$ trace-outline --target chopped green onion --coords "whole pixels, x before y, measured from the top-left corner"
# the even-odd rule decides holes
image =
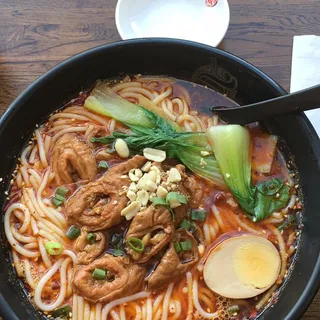
[[[52,200],[52,203],[57,207],[61,206],[64,202],[60,200],[59,200],[54,197]]]
[[[108,163],[105,161],[100,161],[98,165],[99,168],[108,169],[109,167]]]
[[[57,194],[62,196],[65,197],[69,191],[69,189],[65,187],[61,187],[57,188],[56,192],[56,196]]]
[[[173,242],[174,248],[177,253],[181,251],[181,248],[179,243],[178,242],[174,242],[174,244]]]
[[[189,251],[192,247],[192,242],[188,240],[186,241],[180,242],[179,244],[182,251]]]
[[[195,225],[187,220],[184,219],[181,223],[180,226],[180,228],[185,229],[185,230],[193,232],[195,229],[196,228]]]
[[[127,239],[127,244],[133,251],[138,252],[140,253],[144,251],[144,246],[143,241],[138,238],[132,237]]]
[[[57,207],[61,206],[65,201],[66,199],[66,195],[69,191],[69,189],[65,187],[60,187],[58,188],[57,189],[54,198],[52,200],[53,204]]]
[[[73,225],[68,229],[68,230],[66,234],[66,235],[69,239],[74,240],[79,236],[81,232],[80,229]]]
[[[191,219],[195,221],[205,221],[207,213],[205,210],[195,209],[197,210],[192,210],[191,213]]]
[[[187,200],[185,196],[180,194],[181,193],[175,192],[169,192],[166,197],[166,201],[169,203],[172,201],[177,201],[181,203],[182,204],[186,204],[187,202]]]
[[[107,271],[103,269],[95,268],[92,274],[93,277],[98,280],[102,280],[106,279]]]
[[[54,198],[62,202],[64,202],[66,199],[64,196],[57,194],[56,194]]]
[[[87,243],[92,244],[96,242],[96,234],[92,233],[88,233],[87,237],[86,238]]]
[[[154,197],[153,199],[152,197],[152,203],[154,207],[158,205],[168,206],[168,204],[166,200],[162,198],[158,197]]]
[[[54,310],[52,313],[52,316],[56,318],[69,318],[69,315],[72,311],[71,307],[68,305],[66,305],[64,306]]]
[[[49,241],[45,243],[45,246],[46,250],[49,254],[54,256],[62,254],[62,253],[64,249],[62,245],[58,242],[53,241]]]
[[[240,311],[240,307],[237,305],[233,305],[227,308],[227,312],[228,312],[230,316],[239,311]]]

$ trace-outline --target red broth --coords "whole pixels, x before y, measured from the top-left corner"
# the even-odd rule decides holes
[[[6,226],[11,240],[14,265],[34,300],[35,305],[47,314],[52,312],[48,305],[56,303],[55,309],[65,305],[70,305],[70,318],[75,319],[113,319],[125,314],[127,320],[134,319],[203,319],[207,317],[215,319],[254,319],[269,301],[275,299],[276,291],[283,282],[296,248],[297,225],[289,225],[282,229],[283,223],[300,211],[301,205],[284,159],[278,148],[273,151],[270,135],[257,125],[250,127],[252,142],[252,180],[254,184],[273,177],[283,178],[291,187],[291,199],[288,207],[276,212],[267,219],[257,223],[252,222],[241,208],[228,190],[220,188],[200,177],[196,176],[196,181],[202,192],[202,196],[198,206],[207,212],[206,221],[197,223],[196,236],[201,259],[195,267],[180,278],[176,279],[159,291],[153,292],[148,296],[117,304],[107,312],[108,307],[101,303],[91,304],[73,291],[72,276],[75,254],[75,242],[65,236],[69,226],[66,220],[65,207],[54,208],[51,202],[57,188],[51,168],[52,149],[57,137],[70,132],[83,141],[88,141],[88,126],[103,129],[105,135],[117,130],[124,131],[125,127],[111,119],[86,110],[83,106],[87,93],[81,93],[78,98],[72,101],[64,108],[51,116],[46,123],[39,128],[23,153],[12,183],[6,214],[9,218]],[[255,234],[269,239],[279,251],[282,259],[282,268],[276,284],[268,291],[260,296],[245,300],[234,300],[221,297],[210,290],[203,281],[202,268],[203,259],[221,236],[241,234],[243,233]],[[226,97],[210,89],[184,81],[167,78],[162,79],[154,77],[137,79],[127,77],[121,82],[110,82],[110,86],[120,95],[131,102],[139,103],[139,93],[149,100],[156,99],[155,104],[187,131],[204,131],[208,126],[215,125],[220,121],[211,114],[211,106],[231,106],[236,104]],[[122,221],[118,226],[103,231],[108,244],[100,257],[114,249],[110,241],[115,234],[124,239],[130,222]],[[66,250],[64,256],[48,256],[43,246],[49,240],[61,242]],[[99,156],[106,155],[104,146],[92,143],[91,148],[98,161]],[[109,153],[107,160],[110,167],[124,161],[114,153]],[[79,181],[68,185],[71,194],[89,182]],[[145,266],[152,272],[161,257],[156,256]],[[266,162],[271,164],[270,172],[265,173],[258,172],[259,167]],[[53,273],[44,284],[40,281],[51,272]],[[106,172],[102,169],[98,169],[97,179]],[[31,215],[26,219],[26,210]],[[61,302],[56,302],[62,294]],[[53,271],[58,264],[58,270]]]

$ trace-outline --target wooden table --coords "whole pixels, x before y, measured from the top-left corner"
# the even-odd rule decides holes
[[[95,46],[114,41],[120,40],[115,24],[114,15],[117,0],[0,0],[0,115],[16,96],[40,75],[61,61],[79,52]],[[231,12],[231,23],[227,34],[220,47],[247,60],[260,68],[272,77],[287,90],[289,89],[292,42],[293,35],[308,34],[320,34],[320,0],[229,0]],[[306,320],[320,320],[320,293],[302,319]]]

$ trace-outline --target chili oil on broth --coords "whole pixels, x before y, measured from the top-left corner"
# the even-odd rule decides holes
[[[80,93],[79,97],[69,103],[66,107],[50,116],[49,121],[36,130],[33,137],[21,155],[20,162],[15,170],[5,214],[5,228],[7,237],[12,249],[12,258],[18,276],[22,278],[33,299],[35,306],[46,314],[66,305],[71,305],[70,318],[75,319],[143,319],[223,319],[241,319],[245,317],[255,318],[283,281],[295,250],[297,231],[295,227],[289,226],[280,232],[278,228],[293,211],[301,209],[301,204],[294,193],[287,207],[261,222],[255,223],[249,220],[230,194],[217,188],[202,178],[195,177],[197,184],[201,186],[203,195],[198,207],[207,211],[206,221],[197,223],[197,236],[200,261],[179,280],[168,284],[165,288],[152,293],[142,290],[126,299],[108,303],[90,303],[73,291],[73,269],[77,262],[77,253],[75,249],[75,242],[65,237],[69,227],[66,219],[64,206],[55,207],[52,203],[57,188],[62,186],[57,184],[51,166],[52,149],[57,140],[67,134],[75,135],[92,149],[97,162],[106,161],[112,167],[124,161],[113,152],[106,157],[105,147],[99,144],[93,144],[90,139],[97,134],[109,135],[116,130],[126,130],[123,125],[110,118],[98,115],[83,108],[83,103],[88,93]],[[202,273],[202,258],[206,256],[217,239],[225,234],[235,233],[244,232],[268,238],[279,250],[282,264],[278,280],[267,292],[255,298],[243,300],[226,299],[212,292],[205,284]],[[124,98],[135,103],[141,102],[141,95],[155,104],[172,120],[176,122],[186,131],[205,131],[207,127],[218,124],[218,119],[210,115],[210,108],[214,105],[233,105],[234,103],[222,95],[207,88],[180,80],[141,77],[136,79],[127,77],[119,82],[110,82],[111,89]],[[124,238],[130,224],[126,222],[103,232],[109,247],[99,254],[100,257],[114,249],[111,241],[115,234]],[[279,151],[273,162],[271,175],[284,177],[292,184],[291,178]],[[44,244],[49,241],[59,242],[63,247],[62,253],[56,256],[48,254]],[[70,190],[70,195],[89,182],[81,180],[64,185]],[[257,127],[250,131],[253,138],[266,134]],[[253,169],[252,177],[256,182],[264,179],[263,175],[256,174]],[[96,178],[103,176],[105,172],[104,168],[97,168]],[[264,145],[258,144],[254,149],[263,149]],[[150,265],[148,274],[155,265]],[[69,174],[77,179],[76,173]]]

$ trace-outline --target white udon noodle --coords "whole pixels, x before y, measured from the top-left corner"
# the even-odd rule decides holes
[[[56,140],[66,133],[77,133],[84,134],[91,123],[105,127],[111,134],[116,128],[117,124],[114,119],[108,120],[77,106],[72,106],[51,116],[48,121],[46,133],[41,127],[35,131],[35,136],[32,142],[22,151],[20,163],[16,173],[16,184],[22,191],[19,201],[13,203],[6,209],[4,221],[5,232],[12,249],[13,262],[19,276],[24,276],[28,284],[34,291],[34,303],[40,310],[49,312],[62,305],[66,298],[72,295],[72,320],[87,320],[126,319],[126,309],[128,305],[135,310],[135,320],[168,319],[179,319],[182,310],[180,301],[172,297],[173,283],[169,284],[165,292],[160,293],[152,300],[149,292],[142,292],[113,301],[105,305],[98,303],[90,306],[82,297],[72,293],[72,268],[76,261],[76,254],[70,250],[65,250],[61,256],[49,256],[43,244],[50,239],[65,245],[67,241],[65,234],[67,229],[67,222],[64,216],[51,203],[44,192],[47,186],[53,178],[50,168],[50,152]],[[186,91],[182,97],[175,97],[171,100],[172,87],[169,81],[160,93],[156,91],[145,88],[142,82],[135,81],[116,84],[112,89],[124,98],[137,99],[142,95],[164,111],[169,118],[175,121],[186,131],[204,131],[207,125],[217,125],[217,118],[204,120],[195,112],[190,110],[190,98]],[[191,319],[195,311],[203,317],[209,319],[217,317],[217,312],[207,312],[203,306],[207,306],[212,311],[212,302],[208,296],[199,290],[197,279],[193,279],[192,272],[187,272],[186,278],[188,309],[188,315],[187,319]],[[205,223],[203,229],[204,238],[206,244],[213,242],[224,229],[224,223],[217,208],[213,205],[212,212],[214,217],[211,224]],[[60,280],[60,290],[55,301],[49,304],[43,303],[42,294],[46,283],[57,273]],[[282,261],[281,276],[284,276],[286,265],[286,252],[282,235],[272,224],[273,219],[267,227],[276,235],[279,244]],[[261,231],[250,226],[244,221],[237,217],[237,223],[243,229],[253,233],[261,235]],[[32,263],[41,262],[46,271],[42,274],[37,274],[33,271]],[[20,227],[17,229],[12,217],[14,215],[20,222]],[[278,286],[274,285],[267,294],[267,299]],[[261,308],[263,301],[256,307]]]

